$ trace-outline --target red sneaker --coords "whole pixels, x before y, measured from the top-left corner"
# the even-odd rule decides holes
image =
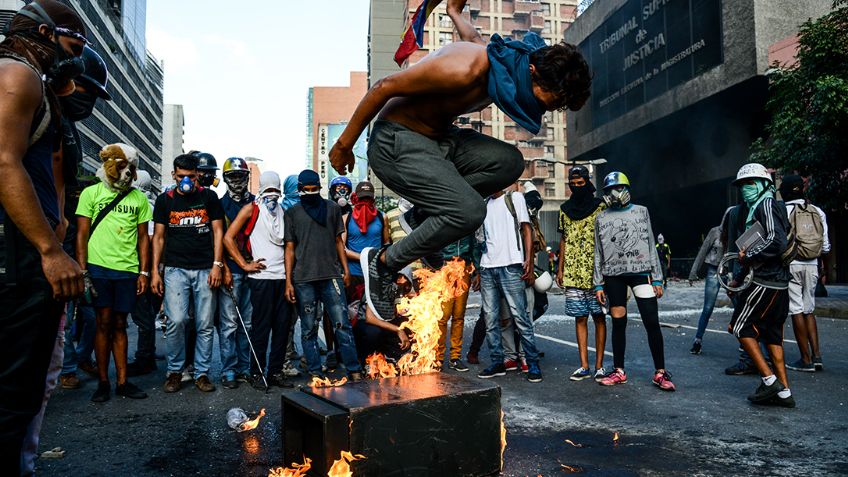
[[[529,371],[528,365],[526,360],[525,358],[521,358],[521,372],[524,373],[528,373]]]
[[[513,360],[509,359],[505,359],[503,363],[506,371],[514,371],[518,370],[519,366],[519,365],[518,361]]]
[[[663,390],[668,391],[675,391],[675,386],[671,380],[671,374],[665,370],[661,372],[656,372],[653,378],[653,383]]]
[[[616,369],[599,381],[599,384],[606,386],[611,386],[619,384],[623,384],[627,383],[627,379],[626,374],[623,369]]]

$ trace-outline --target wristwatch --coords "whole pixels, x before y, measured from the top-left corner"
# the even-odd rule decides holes
[[[149,272],[145,271],[141,271],[140,274],[141,275],[149,278],[150,274]]]
[[[213,265],[223,269],[224,267],[224,263],[220,261],[215,261],[214,260]]]

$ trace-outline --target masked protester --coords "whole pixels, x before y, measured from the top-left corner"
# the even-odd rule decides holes
[[[594,259],[593,280],[596,297],[601,306],[608,307],[612,317],[613,371],[598,382],[602,385],[609,386],[627,383],[627,377],[624,369],[626,338],[628,287],[635,297],[644,327],[646,331],[655,369],[652,382],[664,391],[675,391],[670,373],[665,369],[663,339],[659,322],[657,298],[662,296],[662,269],[654,242],[649,213],[645,207],[631,204],[630,183],[626,175],[620,172],[612,172],[604,178],[604,199],[609,208],[597,214],[594,229]]]
[[[81,72],[78,58],[85,44],[85,29],[79,16],[68,6],[53,0],[36,0],[22,9],[13,17],[6,37],[0,45],[0,75],[7,100],[0,119],[0,153],[6,158],[0,166],[4,184],[0,191],[0,221],[4,225],[0,240],[0,305],[4,312],[0,325],[0,346],[4,351],[0,366],[3,371],[0,381],[0,468],[12,475],[17,475],[20,469],[22,444],[27,427],[43,404],[46,376],[65,300],[81,295],[84,287],[80,268],[62,248],[59,230],[63,219],[57,193],[58,183],[53,173],[53,153],[60,145],[61,107],[58,103],[57,91],[66,95],[73,86],[73,77]]]
[[[232,277],[232,286],[229,292],[218,292],[218,308],[219,318],[218,332],[222,365],[222,385],[229,389],[235,389],[240,381],[248,381],[251,371],[251,358],[247,332],[251,331],[253,311],[251,303],[251,292],[248,283],[248,275],[233,257],[234,253],[228,253],[226,263]],[[222,170],[223,180],[227,187],[227,191],[221,199],[221,204],[224,210],[227,231],[243,209],[247,208],[251,210],[256,197],[249,192],[250,170],[246,161],[239,157],[231,157],[224,162]],[[235,242],[240,253],[246,257],[250,256],[248,252],[248,236],[243,233],[235,233]],[[239,324],[239,311],[245,326]]]
[[[261,374],[266,370],[268,384],[286,388],[293,387],[283,370],[287,343],[293,315],[291,304],[287,302],[285,297],[286,279],[284,236],[284,211],[279,202],[282,195],[279,175],[274,172],[263,172],[260,177],[259,197],[251,204],[243,208],[229,226],[224,241],[226,247],[232,259],[245,274],[250,288],[250,297],[252,304],[252,324],[250,335],[259,363],[250,363],[251,383],[255,389],[264,389],[265,377]],[[241,235],[246,237],[246,247],[239,247],[237,238]],[[270,340],[270,357],[265,360]]]
[[[319,300],[323,305],[332,321],[344,365],[352,380],[361,379],[361,368],[353,340],[344,289],[350,278],[347,259],[342,238],[344,227],[340,206],[320,197],[321,188],[318,173],[306,169],[298,177],[301,202],[285,211],[285,232],[286,252],[285,256],[286,280],[285,293],[288,300],[298,306],[302,333],[302,343],[309,373],[316,376],[323,376],[317,340]]]
[[[592,278],[595,248],[594,224],[597,217],[607,206],[602,199],[595,197],[596,188],[592,183],[589,171],[585,166],[577,165],[569,170],[568,181],[571,197],[560,206],[558,230],[560,237],[559,251],[560,255],[556,276],[558,285],[565,290],[566,314],[575,317],[575,323],[580,367],[571,373],[570,380],[577,381],[592,377],[597,383],[607,375],[603,366],[606,332],[605,315],[594,295]],[[596,355],[594,373],[589,369],[588,352],[588,319],[590,315],[594,323]]]
[[[790,278],[789,266],[783,261],[783,255],[788,246],[787,235],[790,229],[786,207],[776,200],[773,179],[767,169],[760,164],[750,163],[741,167],[733,184],[739,188],[744,203],[731,208],[726,217],[728,252],[738,253],[739,265],[734,272],[733,286],[738,285],[749,272],[753,272],[753,280],[749,286],[737,294],[733,316],[727,330],[736,337],[761,377],[761,384],[747,399],[755,404],[795,407],[795,400],[790,391],[784,360],[783,337],[783,327],[789,311],[789,295],[788,290]],[[747,249],[739,250],[736,245],[737,238],[757,224],[763,229],[762,239],[750,245]],[[772,365],[768,365],[758,342],[766,345]]]
[[[353,186],[351,180],[344,176],[340,176],[333,179],[330,184],[328,194],[330,201],[334,202],[342,208],[342,214],[348,214],[352,212],[352,197]]]
[[[217,162],[215,158],[212,154],[204,152],[192,151],[191,154],[198,158],[198,184],[203,187],[216,187],[220,182],[217,176]]]
[[[197,158],[188,153],[175,157],[173,176],[176,187],[158,196],[153,214],[155,224],[151,288],[160,296],[164,295],[164,308],[168,319],[165,335],[168,345],[168,373],[163,389],[167,394],[180,390],[186,357],[185,332],[192,301],[197,335],[195,348],[194,373],[195,386],[202,392],[214,391],[215,387],[209,378],[214,340],[214,312],[217,290],[226,279],[226,267],[223,260],[224,213],[217,195],[211,190],[197,184]],[[159,261],[164,264],[164,278],[159,272]]]
[[[90,276],[97,293],[93,300],[98,324],[95,339],[95,351],[99,375],[99,384],[91,400],[95,402],[104,402],[110,398],[109,365],[110,355],[114,356],[117,383],[115,394],[134,399],[147,398],[146,394],[127,380],[127,315],[134,310],[137,295],[147,292],[149,271],[148,223],[152,218],[152,211],[146,196],[131,185],[136,176],[138,153],[134,148],[121,143],[105,146],[99,154],[103,164],[96,173],[102,182],[83,190],[77,210],[78,222],[77,260]]]

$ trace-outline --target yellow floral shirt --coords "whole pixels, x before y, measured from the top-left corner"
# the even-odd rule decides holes
[[[563,255],[560,259],[563,269],[563,286],[584,289],[593,289],[594,245],[594,227],[596,216],[607,207],[602,203],[591,215],[580,220],[573,220],[560,210],[558,225],[558,231],[565,242],[565,250]]]

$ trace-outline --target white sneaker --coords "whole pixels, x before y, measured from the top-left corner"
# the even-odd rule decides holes
[[[194,375],[193,377],[194,369],[194,365],[186,367],[183,371],[182,374],[181,382],[189,382],[194,381]]]
[[[290,377],[295,377],[300,376],[300,372],[297,368],[293,366],[291,362],[286,362],[284,366],[282,371],[285,376]]]
[[[606,377],[608,373],[606,371],[604,367],[597,369],[594,374],[594,380],[599,383],[602,379]]]

